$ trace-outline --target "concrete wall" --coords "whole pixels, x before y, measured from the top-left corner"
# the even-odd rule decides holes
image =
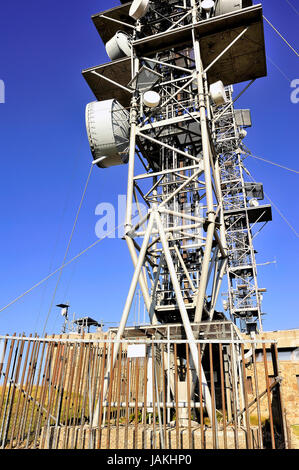
[[[291,330],[285,330],[265,332],[259,335],[259,339],[266,339],[276,340],[279,354],[279,364],[283,380],[282,383],[282,391],[287,420],[290,425],[299,425],[299,329],[295,329]],[[263,369],[263,363],[259,363],[258,367]],[[273,371],[269,370],[269,375],[273,374]],[[261,376],[264,372],[260,372]]]

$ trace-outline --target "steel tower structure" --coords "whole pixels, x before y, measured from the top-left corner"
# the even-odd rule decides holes
[[[252,1],[235,2],[228,0],[213,2],[190,0],[162,0],[149,2],[145,0],[122,5],[94,16],[93,21],[112,58],[112,62],[82,71],[84,76],[99,102],[114,99],[128,110],[129,133],[127,146],[121,146],[120,155],[110,164],[128,162],[128,174],[125,237],[134,266],[134,273],[115,340],[122,339],[138,281],[152,325],[178,323],[182,324],[189,344],[195,377],[202,376],[202,390],[208,415],[212,414],[210,393],[204,370],[198,365],[196,341],[203,321],[212,323],[223,276],[228,272],[230,311],[234,317],[241,317],[244,305],[237,309],[234,281],[239,272],[243,273],[242,282],[254,280],[256,295],[257,291],[255,265],[249,227],[251,222],[244,196],[245,186],[241,170],[241,159],[237,136],[233,135],[229,155],[226,151],[227,140],[222,137],[228,116],[234,116],[233,107],[220,107],[226,102],[221,86],[252,80],[266,75],[262,12],[261,5],[252,6]],[[241,202],[230,206],[234,194],[227,179],[228,163],[232,157],[243,192],[237,194]],[[239,245],[243,240],[250,249],[250,274],[244,274]],[[133,202],[139,206],[141,201],[148,208],[145,214],[139,213],[139,221],[133,220]],[[245,318],[257,317],[260,321],[260,309],[246,304]],[[102,167],[109,166],[109,159],[105,160],[105,154],[94,154],[95,162]],[[241,209],[245,215],[246,225],[242,222],[236,238],[239,217],[230,213]],[[124,47],[116,47],[119,30],[128,36]],[[132,12],[137,3],[144,10],[141,15]],[[112,368],[116,360],[119,344],[115,344]],[[233,269],[236,254],[239,271]],[[235,132],[239,132],[235,122],[231,122]],[[144,169],[140,174],[140,163]]]
[[[233,321],[239,320],[239,326],[242,331],[251,332],[262,331],[262,309],[261,305],[263,289],[258,287],[256,259],[253,245],[254,231],[260,231],[259,224],[266,223],[272,219],[271,205],[259,205],[258,201],[264,199],[262,183],[246,182],[246,169],[243,162],[248,155],[248,152],[242,141],[246,135],[245,129],[251,126],[250,110],[235,109],[232,96],[232,87],[226,87],[227,102],[225,106],[214,109],[213,121],[217,151],[219,157],[221,188],[222,193],[228,253],[227,273],[228,287],[227,300],[224,300],[224,308],[228,310]]]

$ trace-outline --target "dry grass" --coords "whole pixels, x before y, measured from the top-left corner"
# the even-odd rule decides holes
[[[258,417],[258,415],[250,415],[250,424],[254,426],[258,426],[259,422]],[[261,421],[261,425],[264,426],[266,421],[267,421],[268,417],[269,416],[265,416],[261,415],[260,419]]]
[[[42,387],[33,386],[29,394],[26,390],[13,389],[12,387],[7,386],[4,396],[2,406],[0,412],[0,425],[6,432],[6,442],[11,442],[15,443],[28,439],[29,443],[34,437],[39,422],[40,428],[45,425],[50,417],[50,424],[55,424],[58,413],[58,404],[61,397],[58,390],[52,390],[52,397],[49,398],[48,390],[44,395]],[[85,420],[85,416],[88,412],[88,403],[87,399],[83,409],[83,396],[76,397],[74,394],[63,394],[60,409],[60,423],[64,424],[80,424],[82,419]],[[0,397],[2,397],[3,387],[0,387]]]

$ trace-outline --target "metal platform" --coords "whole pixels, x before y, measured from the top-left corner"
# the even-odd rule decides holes
[[[253,207],[248,207],[239,209],[229,210],[224,211],[225,218],[229,216],[241,216],[241,215],[246,213],[247,212],[250,225],[251,224],[259,222],[267,222],[272,220],[272,210],[271,205],[259,205],[261,206]]]
[[[243,317],[247,317],[249,313],[250,314],[253,316],[257,317],[258,315],[258,308],[256,307],[248,307],[240,309],[235,309],[233,310],[233,314],[238,316],[242,318]]]
[[[131,33],[132,29],[122,24],[118,23],[118,21],[134,25],[136,21],[128,15],[131,3],[125,3],[124,5],[115,7],[106,11],[96,14],[92,16],[92,20],[101,38],[105,44],[115,35],[117,31],[121,30],[127,33]],[[102,16],[104,16],[112,19],[110,20]]]
[[[183,325],[178,323],[170,323],[172,324],[147,325],[143,325],[128,327],[125,328],[123,336],[124,339],[140,339],[144,338],[159,339],[157,338],[164,339],[170,338],[173,340],[186,340],[186,334]],[[203,339],[215,339],[224,340],[241,339],[241,334],[237,327],[229,319],[228,321],[224,316],[223,319],[217,321],[196,323],[191,323],[191,327],[194,333],[196,338]],[[117,328],[110,328],[109,331],[115,334],[117,333]]]
[[[230,277],[240,277],[242,274],[244,277],[244,272],[249,275],[247,276],[253,276],[253,266],[251,265],[239,265],[241,266],[229,267],[228,272]]]
[[[204,68],[208,67],[217,56],[240,34],[244,28],[249,28],[242,38],[235,43],[223,57],[218,60],[208,72],[208,78],[211,83],[221,79],[225,85],[233,84],[266,76],[267,72],[264,39],[262,5],[255,5],[238,11],[199,22],[193,27],[200,38],[202,58]],[[134,46],[139,56],[150,56],[160,51],[175,48],[179,50],[191,45],[193,25],[188,25],[169,32],[161,33],[134,42]]]
[[[175,304],[169,304],[156,306],[155,311],[156,316],[158,320],[162,323],[169,323],[169,324],[178,322],[180,318],[180,312],[179,307],[176,302]],[[194,321],[195,309],[196,305],[192,302],[184,304],[189,317],[190,321]]]
[[[236,12],[205,20],[195,25],[195,29],[201,39],[201,45],[202,59],[204,68],[208,67],[217,56],[240,34],[244,27],[248,27],[247,31],[207,72],[210,83],[220,80],[226,85],[233,84],[265,76],[267,73],[264,40],[262,8],[260,4]],[[131,58],[125,58],[84,70],[82,74],[98,100],[105,100],[114,97],[124,106],[128,106],[130,101],[130,93],[114,84],[91,73],[95,71],[126,87],[131,79]],[[192,26],[188,25],[177,29],[138,40],[133,43],[135,50],[140,57],[145,56],[151,57],[160,51],[172,48],[179,50],[192,44]],[[111,32],[120,29],[118,24],[104,18],[100,18],[100,13],[96,20],[102,38],[106,41]],[[108,14],[112,15],[113,9]]]
[[[96,72],[114,81],[116,81],[126,88],[131,79],[131,62],[130,58],[124,58],[113,62],[111,62],[84,70],[82,73],[84,77],[98,101],[114,98],[121,103],[124,107],[128,107],[130,105],[131,93],[108,81],[92,73]]]

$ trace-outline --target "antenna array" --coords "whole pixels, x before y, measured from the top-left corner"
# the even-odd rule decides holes
[[[126,108],[129,112],[126,123],[117,119],[113,112],[98,117],[98,123],[90,122],[87,112],[87,127],[94,159],[101,168],[128,162],[127,206],[126,210],[125,237],[134,267],[134,273],[115,340],[122,339],[138,282],[150,320],[152,325],[182,324],[190,349],[195,375],[202,378],[204,400],[208,413],[211,418],[211,397],[203,369],[198,366],[196,341],[200,333],[200,323],[226,319],[216,308],[223,276],[227,272],[229,288],[227,305],[234,321],[241,319],[241,328],[251,330],[258,324],[261,329],[261,299],[258,287],[251,228],[254,224],[271,219],[271,206],[258,206],[258,186],[250,186],[244,182],[242,166],[243,140],[250,115],[247,110],[234,110],[230,85],[258,78],[266,75],[262,12],[261,5],[252,6],[252,1],[217,0],[219,2],[188,0],[135,0],[94,16],[93,21],[104,43],[111,62],[85,70],[83,74],[101,106],[107,110],[113,98],[115,108],[125,117]],[[146,214],[139,213],[139,221],[133,221],[132,207],[135,202],[138,208],[141,202],[148,208]],[[116,342],[111,368],[115,364],[119,346]],[[112,136],[109,144],[106,131],[99,134],[108,127]],[[144,172],[139,172],[139,160]],[[107,373],[106,390],[110,380]]]

